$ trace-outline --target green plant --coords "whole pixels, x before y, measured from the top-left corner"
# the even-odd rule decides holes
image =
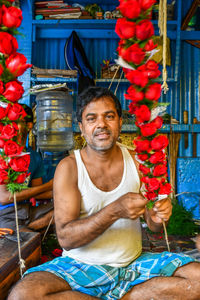
[[[191,211],[187,211],[183,206],[184,205],[179,204],[177,200],[176,199],[173,203],[172,215],[170,219],[167,227],[167,231],[169,235],[191,236],[193,236],[197,234],[200,230],[199,226],[196,224],[192,218],[192,213]]]

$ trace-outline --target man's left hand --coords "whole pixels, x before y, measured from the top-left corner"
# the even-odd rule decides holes
[[[172,207],[171,200],[168,198],[161,200],[156,202],[154,205],[153,209],[149,212],[151,218],[154,223],[162,223],[164,221],[168,221],[172,213]]]

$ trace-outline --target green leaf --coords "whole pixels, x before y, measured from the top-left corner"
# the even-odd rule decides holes
[[[25,184],[12,183],[8,183],[6,186],[8,191],[12,194],[16,193],[14,192],[19,192],[28,188]]]
[[[154,206],[154,201],[150,200],[147,204],[146,206],[148,210],[149,208],[149,210],[152,209]]]
[[[159,102],[158,106],[167,106],[171,104],[169,102],[163,103],[161,103]]]

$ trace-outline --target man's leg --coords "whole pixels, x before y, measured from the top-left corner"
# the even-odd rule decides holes
[[[84,294],[77,292],[72,291],[68,283],[61,278],[51,273],[47,272],[35,272],[29,274],[23,279],[17,283],[11,291],[9,295],[7,300],[65,300],[94,300],[99,298],[94,297]]]
[[[179,268],[175,271],[172,277],[156,277],[149,280],[132,288],[132,290],[123,297],[122,296],[122,300],[200,300],[200,263],[193,262]]]

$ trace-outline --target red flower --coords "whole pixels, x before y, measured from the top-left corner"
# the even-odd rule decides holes
[[[0,139],[0,149],[3,149],[5,144],[5,140],[1,138]]]
[[[25,180],[30,173],[26,173],[28,172],[20,174],[19,174],[16,180],[15,181],[15,182],[21,184],[22,182],[23,184]]]
[[[3,170],[7,170],[9,166],[8,165],[6,161],[1,157],[0,158],[0,169]]]
[[[135,35],[136,33],[136,38],[140,40],[144,40],[150,38],[153,34],[154,36],[154,28],[152,22],[149,20],[144,20],[140,21],[136,26],[136,28]]]
[[[136,152],[139,153],[146,151],[149,152],[150,148],[150,141],[146,140],[142,140],[138,138],[134,140],[134,143],[136,147]]]
[[[10,141],[6,141],[4,145],[4,151],[6,155],[10,157],[19,155],[19,153],[20,155],[23,149],[23,146],[20,146],[15,142],[11,140]]]
[[[140,4],[142,10],[146,10],[152,7],[156,2],[156,0],[139,0],[139,4]]]
[[[146,175],[150,173],[150,168],[147,167],[142,164],[139,165],[139,170],[144,174]]]
[[[145,93],[145,97],[149,100],[153,101],[157,101],[160,97],[161,93],[161,84],[157,83],[154,83],[150,85]]]
[[[14,77],[17,77],[23,74],[26,70],[28,68],[32,66],[31,64],[26,64],[27,59],[23,54],[19,53],[17,53],[10,55],[6,60],[6,66],[7,68]]]
[[[158,164],[160,165],[156,165],[154,168],[153,172],[153,176],[158,177],[156,176],[161,176],[167,173],[167,166],[163,164]]]
[[[157,130],[157,128],[154,124],[150,123],[146,123],[148,124],[144,124],[139,126],[141,131],[142,136],[150,136],[155,134]]]
[[[1,133],[1,138],[6,139],[11,139],[15,136],[17,135],[18,125],[17,128],[14,124],[14,126],[10,124],[8,124],[4,126]]]
[[[154,125],[152,126],[154,126],[158,129],[160,129],[161,128],[163,124],[163,120],[162,117],[158,116],[150,123]]]
[[[6,170],[1,170],[0,168],[0,184],[6,184],[7,183],[9,178],[8,179],[8,174]]]
[[[17,80],[15,81],[11,81],[5,84],[5,90],[3,94],[4,97],[8,100],[12,102],[15,102],[19,100],[22,96],[24,92],[24,89],[21,82]]]
[[[117,21],[115,29],[115,31],[119,37],[123,39],[127,39],[131,38],[135,36],[135,23],[133,22],[127,21],[126,18],[119,18]]]
[[[137,122],[142,123],[146,121],[150,121],[149,120],[151,116],[151,112],[147,106],[146,105],[143,105],[136,107],[134,111],[135,116],[136,114]]]
[[[3,66],[0,64],[0,76],[1,76],[4,70]]]
[[[154,44],[153,40],[152,39],[148,40],[148,41],[145,46],[144,49],[146,51],[150,51],[157,47],[157,44]]]
[[[7,55],[12,55],[10,54],[15,53],[18,47],[18,44],[16,38],[10,34],[6,32],[0,32],[0,52]]]
[[[139,91],[132,85],[128,88],[127,93],[126,95],[125,93],[125,98],[129,100],[131,100],[135,102],[142,101],[144,97],[144,93],[141,91]]]
[[[61,249],[54,249],[52,252],[53,256],[58,257],[62,255],[63,250]]]
[[[4,85],[2,81],[0,79],[0,94],[3,94],[4,90]]]
[[[167,195],[171,193],[172,190],[171,185],[172,184],[167,183],[165,184],[160,187],[159,194],[165,195],[166,193]]]
[[[14,27],[19,27],[21,25],[22,19],[22,13],[21,9],[18,8],[14,6],[8,7],[7,8],[4,4],[2,7],[2,24],[7,27],[9,28]]]
[[[30,162],[30,156],[31,155],[28,154],[24,155],[14,158],[11,159],[9,163],[12,169],[17,172],[24,172],[28,170]]]
[[[135,84],[139,86],[144,87],[147,85],[148,81],[148,76],[144,73],[146,72],[142,72],[137,70],[133,70],[131,71],[126,73],[125,75],[128,80],[133,84]]]
[[[169,142],[167,137],[164,135],[160,135],[156,136],[151,142],[151,145],[152,149],[158,151],[162,150],[167,147]]]
[[[138,157],[141,161],[145,161],[149,158],[148,154],[139,154],[137,155]]]
[[[127,18],[132,19],[136,18],[140,15],[141,9],[139,4],[137,0],[130,0],[128,1],[124,0],[120,0],[120,4],[118,8],[121,11],[122,15],[126,17]]]
[[[132,101],[129,105],[128,108],[129,106],[129,112],[130,114],[134,114],[135,108],[136,108],[136,104]]]
[[[127,48],[124,48],[118,47],[119,55],[125,60],[132,63],[137,65],[141,63],[143,60],[145,56],[145,52],[140,48],[138,44],[134,44]]]
[[[0,120],[4,119],[7,115],[7,108],[1,107],[0,105]]]
[[[0,125],[0,134],[2,131],[4,126],[1,122]]]
[[[154,61],[153,60],[149,60],[146,64],[145,66],[148,73],[148,77],[151,79],[154,78],[158,78],[156,77],[160,76],[161,72],[160,72],[158,64]]]
[[[160,186],[160,181],[158,179],[154,178],[148,178],[148,180],[146,186],[148,191],[150,192],[154,192],[156,189],[157,191]]]
[[[41,264],[45,263],[49,260],[47,256],[46,255],[42,255],[41,258],[40,264],[41,262]]]
[[[165,153],[161,152],[163,151],[157,151],[159,152],[154,152],[156,153],[152,154],[149,160],[152,164],[162,163],[165,159],[166,157]]]
[[[9,108],[8,112],[8,116],[9,120],[14,121],[20,119],[21,117],[23,118],[27,115],[23,108],[20,104],[16,103],[15,103]]]
[[[157,198],[157,194],[154,192],[147,192],[145,195],[146,198],[147,196],[147,199],[153,201]]]

